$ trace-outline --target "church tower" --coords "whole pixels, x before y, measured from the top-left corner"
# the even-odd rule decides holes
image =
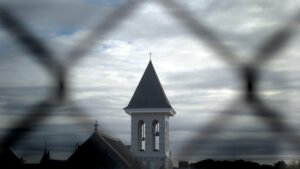
[[[151,59],[127,107],[124,108],[125,112],[131,116],[131,151],[134,156],[141,162],[145,165],[147,169],[171,169],[171,152],[169,146],[169,117],[175,115],[175,111],[170,104],[167,98],[153,66]]]

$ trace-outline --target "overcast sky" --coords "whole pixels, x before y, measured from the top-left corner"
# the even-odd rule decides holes
[[[72,100],[92,120],[88,123],[76,121],[68,112],[68,106],[55,109],[55,111],[13,149],[30,162],[40,158],[46,141],[53,157],[66,159],[74,149],[76,143],[82,143],[93,131],[93,120],[98,120],[102,132],[121,139],[126,144],[130,144],[130,117],[122,110],[128,103],[149,61],[149,52],[152,52],[152,61],[168,98],[177,114],[170,118],[170,141],[173,159],[181,159],[198,160],[208,158],[243,158],[255,160],[298,159],[299,152],[293,151],[294,147],[272,133],[269,127],[254,116],[252,107],[242,106],[239,110],[215,137],[210,139],[209,144],[203,147],[198,144],[200,140],[194,139],[204,127],[225,110],[239,107],[242,84],[235,66],[223,61],[220,55],[203,40],[196,37],[189,29],[170,14],[170,10],[180,11],[182,9],[171,9],[150,0],[131,9],[131,14],[114,27],[109,33],[100,36],[101,38],[81,60],[73,67],[69,78],[72,89],[70,93]],[[219,38],[222,43],[238,56],[237,60],[247,61],[253,58],[258,48],[292,18],[300,7],[300,1],[294,0],[283,1],[279,0],[190,0],[178,2],[182,7],[190,11],[193,16]],[[112,13],[116,11],[124,2],[120,0],[41,0],[2,0],[1,2],[33,32],[55,55],[61,61],[85,35]],[[2,135],[20,119],[27,115],[27,109],[45,97],[52,82],[47,71],[32,58],[1,25],[0,30],[0,134]],[[260,95],[268,105],[282,112],[283,121],[296,129],[300,128],[298,110],[300,77],[299,73],[299,34],[297,30],[289,42],[272,60],[263,65],[259,86]],[[181,148],[187,145],[193,145],[194,149],[189,149],[183,152]]]

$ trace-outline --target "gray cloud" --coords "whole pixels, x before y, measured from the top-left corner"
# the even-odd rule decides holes
[[[73,68],[69,78],[71,86],[71,99],[93,119],[97,119],[100,123],[103,131],[121,139],[125,144],[130,144],[130,117],[121,110],[127,105],[144,70],[148,61],[147,53],[154,52],[152,60],[169,99],[178,113],[175,117],[171,118],[171,147],[175,154],[180,154],[179,149],[187,143],[194,144],[190,140],[198,131],[228,107],[230,103],[240,96],[243,85],[236,72],[236,65],[228,65],[220,60],[214,49],[209,48],[203,40],[195,38],[189,31],[174,18],[168,15],[168,10],[181,10],[179,9],[164,9],[159,5],[147,3],[138,9],[134,9],[133,14],[121,23],[116,30],[105,37],[104,41],[100,42]],[[252,56],[260,45],[283,25],[298,9],[298,2],[292,1],[238,1],[234,0],[220,1],[194,1],[179,2],[193,12],[194,16],[200,20],[221,39],[222,43],[227,45],[236,53],[241,54],[240,58],[246,60]],[[75,43],[96,25],[117,8],[119,4],[104,0],[94,3],[87,1],[76,0],[68,1],[43,1],[30,0],[26,1],[2,1],[13,11],[16,16],[21,18],[24,22],[59,58],[71,50]],[[26,115],[26,110],[44,97],[52,83],[51,79],[47,74],[44,69],[28,56],[5,31],[1,29],[0,34],[0,78],[0,111],[1,119],[7,119],[0,126],[3,131],[10,126],[9,122],[13,122],[22,115]],[[287,122],[298,128],[297,123],[299,76],[294,72],[298,71],[298,41],[296,37],[274,60],[263,67],[263,75],[260,82],[261,95],[266,102],[282,112],[287,118]],[[237,155],[246,155],[245,152],[258,159],[264,157],[272,158],[280,152],[275,152],[277,144],[267,144],[272,141],[273,137],[259,138],[271,132],[262,127],[257,127],[252,113],[247,113],[234,119],[244,121],[230,128],[233,124],[229,122],[227,129],[214,142],[209,149],[196,151],[187,151],[186,157],[231,157],[232,153],[232,139],[236,143]],[[32,133],[33,137],[25,141],[24,147],[15,148],[21,154],[37,157],[43,148],[44,141],[47,140],[58,157],[66,157],[73,149],[75,139],[81,141],[88,137],[89,130],[78,125],[76,120],[68,117],[65,113],[67,108],[54,111],[48,122]],[[84,122],[83,126],[93,125]],[[55,144],[55,138],[61,140]],[[60,127],[65,130],[59,131]]]

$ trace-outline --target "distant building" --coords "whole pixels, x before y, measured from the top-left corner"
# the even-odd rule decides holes
[[[133,154],[133,156],[145,165],[147,169],[172,169],[171,154],[169,144],[169,117],[177,114],[170,104],[168,100],[161,84],[153,66],[151,59],[129,103],[127,107],[124,108],[125,112],[131,116],[131,151]]]
[[[40,161],[40,164],[39,165],[35,164],[29,164],[31,165],[27,164],[25,165],[27,169],[36,168],[51,169],[55,168],[56,169],[64,169],[68,168],[67,164],[65,160],[58,160],[50,159],[50,152],[51,151],[47,150],[46,145],[45,148],[44,153]]]
[[[4,148],[0,153],[0,168],[3,169],[1,168],[14,169],[19,168],[23,163],[23,162],[22,158],[19,158],[15,153],[14,154],[12,150],[8,148]]]
[[[95,131],[83,144],[78,146],[75,152],[66,160],[56,160],[50,158],[50,153],[45,147],[44,153],[39,164],[24,164],[22,159],[17,157],[10,149],[4,149],[0,154],[0,168],[7,169],[127,169],[140,168],[139,163],[134,160],[127,146],[126,146],[118,139],[99,133]]]
[[[178,164],[178,169],[190,169],[188,161],[179,161]]]

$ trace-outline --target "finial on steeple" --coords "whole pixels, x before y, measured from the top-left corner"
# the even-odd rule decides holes
[[[99,125],[96,119],[94,126],[94,131],[97,132],[98,131],[98,127]]]
[[[152,52],[151,54],[151,52],[149,53],[150,61],[151,61]]]

